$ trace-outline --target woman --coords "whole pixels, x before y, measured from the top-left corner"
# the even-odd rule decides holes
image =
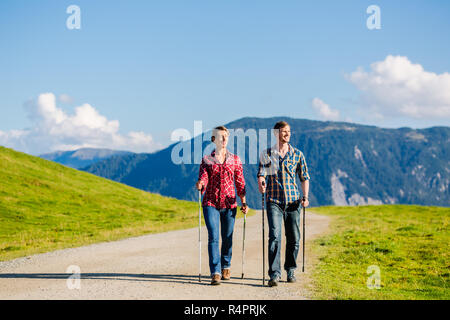
[[[208,243],[209,265],[212,279],[211,284],[216,285],[220,284],[220,280],[230,280],[230,271],[232,251],[232,239],[237,205],[234,185],[236,184],[237,193],[241,200],[242,204],[242,212],[247,215],[248,209],[245,198],[245,183],[241,161],[239,157],[231,153],[226,149],[228,141],[229,135],[228,129],[223,126],[219,126],[213,130],[211,140],[216,146],[214,151],[210,155],[203,157],[199,172],[199,179],[196,185],[197,189],[205,193],[202,204],[204,217],[208,232]],[[222,246],[219,253],[219,238],[221,234],[222,240]],[[219,227],[221,231],[219,236]]]

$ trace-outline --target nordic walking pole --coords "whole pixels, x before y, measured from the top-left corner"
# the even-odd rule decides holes
[[[201,282],[201,191],[199,190],[198,192],[199,198],[198,200],[199,204],[199,282]]]
[[[242,275],[241,279],[244,279],[244,265],[245,247],[245,238],[246,220],[246,214],[244,214],[244,218],[243,233],[243,237],[242,254]]]
[[[303,205],[303,259],[302,272],[304,272],[305,260],[305,211],[306,209]]]
[[[264,243],[265,239],[264,232],[264,218],[265,200],[265,193],[263,193],[262,196],[262,236],[263,254],[263,286],[265,286],[265,247]],[[263,182],[263,185],[265,185],[265,182]]]

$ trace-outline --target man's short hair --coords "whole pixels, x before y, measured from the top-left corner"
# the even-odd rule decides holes
[[[289,126],[289,124],[285,121],[279,121],[275,124],[274,129],[274,130],[278,130],[283,128],[287,126]]]
[[[212,132],[211,141],[214,142],[215,136],[218,131],[226,131],[228,134],[229,136],[229,132],[228,129],[224,126],[218,126],[216,127],[212,130]]]

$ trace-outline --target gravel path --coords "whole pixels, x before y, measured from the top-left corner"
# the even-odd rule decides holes
[[[302,255],[300,250],[298,260],[297,283],[287,284],[285,271],[279,287],[262,287],[262,274],[261,213],[257,214],[247,219],[245,251],[245,278],[241,280],[242,266],[242,249],[243,219],[237,220],[235,226],[231,280],[222,282],[220,286],[210,286],[207,246],[207,232],[205,227],[202,228],[202,282],[198,281],[199,266],[198,251],[198,228],[143,236],[112,242],[107,242],[76,248],[60,250],[22,258],[0,263],[0,299],[162,299],[166,300],[179,299],[191,300],[216,299],[229,299],[233,300],[246,299],[307,299],[310,270],[307,241],[305,274],[301,272]],[[307,211],[306,237],[308,241],[325,231],[329,223],[329,218]],[[267,239],[269,229],[265,218],[265,234]],[[282,250],[282,265],[284,262],[284,250]],[[266,286],[268,278],[266,274]]]

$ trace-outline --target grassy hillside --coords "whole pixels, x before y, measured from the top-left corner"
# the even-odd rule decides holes
[[[314,212],[332,217],[332,223],[328,234],[315,241],[312,250],[316,255],[317,267],[314,272],[316,298],[325,299],[450,299],[449,275],[450,269],[450,208],[401,205],[385,205],[379,206],[344,207],[326,207],[314,208]],[[378,267],[380,278],[380,288],[368,289],[375,284],[375,272]]]
[[[182,201],[153,194],[48,161],[9,149],[0,146],[0,262],[22,256],[64,248],[83,245],[101,241],[109,241],[127,237],[178,229],[194,227],[198,225],[198,206],[196,202]]]

